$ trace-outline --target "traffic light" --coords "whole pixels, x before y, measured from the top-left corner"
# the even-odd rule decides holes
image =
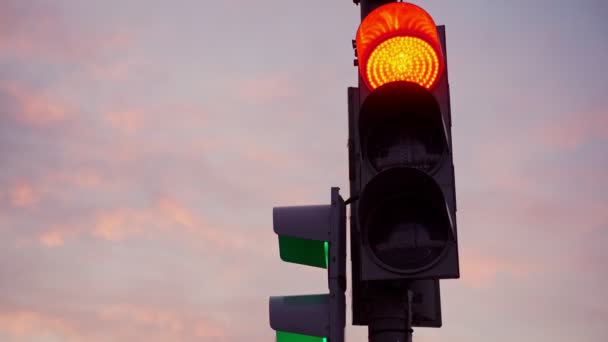
[[[343,342],[345,322],[345,295],[346,283],[345,272],[346,250],[346,229],[345,204],[339,193],[339,188],[331,188],[331,205],[321,205],[278,207],[273,208],[273,224],[275,233],[278,234],[280,256],[283,261],[327,269],[329,294],[270,297],[269,304],[270,325],[276,332],[276,342]]]
[[[429,14],[416,5],[400,2],[361,0],[362,21],[357,32],[355,45],[359,75],[359,88],[349,88],[349,174],[352,198],[359,199],[351,203],[351,247],[353,299],[353,323],[368,324],[375,314],[373,307],[384,300],[388,293],[395,293],[386,303],[400,302],[410,303],[415,311],[416,293],[426,293],[426,299],[439,304],[439,279],[459,278],[454,175],[452,148],[450,106],[444,26],[436,26]],[[418,321],[419,326],[441,326],[440,307],[435,306],[433,323]]]
[[[271,297],[269,304],[270,326],[277,331],[277,342],[343,342],[345,322],[345,204],[351,204],[351,220],[352,299],[353,325],[369,325],[369,341],[411,341],[412,327],[440,327],[442,323],[439,279],[459,278],[455,190],[445,28],[437,25],[426,11],[414,4],[382,0],[352,0],[361,6],[362,21],[354,42],[359,73],[359,87],[348,89],[349,111],[349,176],[351,195],[346,202],[340,197],[338,188],[332,188],[331,204],[326,205],[273,208],[273,229],[279,236],[280,255],[284,261],[327,269],[329,294]]]

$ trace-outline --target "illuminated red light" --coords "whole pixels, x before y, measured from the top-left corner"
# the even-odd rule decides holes
[[[397,81],[407,81],[414,82],[428,89],[434,86],[444,68],[444,63],[440,43],[435,23],[428,13],[418,6],[408,3],[390,3],[379,7],[370,13],[362,22],[357,32],[356,43],[360,74],[370,89],[374,89],[386,83]]]

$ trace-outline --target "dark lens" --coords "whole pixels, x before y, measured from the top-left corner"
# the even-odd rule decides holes
[[[436,215],[432,215],[432,207],[422,205],[421,201],[416,201],[405,198],[398,198],[384,203],[373,214],[368,224],[368,241],[373,252],[380,261],[388,266],[405,271],[424,267],[439,257],[445,245],[447,235]]]

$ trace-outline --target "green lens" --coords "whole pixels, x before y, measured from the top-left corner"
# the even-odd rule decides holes
[[[279,242],[280,256],[283,261],[306,265],[323,268],[327,268],[328,262],[328,242],[315,240],[310,240],[283,236],[279,236]]]
[[[280,331],[276,331],[276,342],[327,342],[327,338],[323,337],[312,336],[292,333]]]

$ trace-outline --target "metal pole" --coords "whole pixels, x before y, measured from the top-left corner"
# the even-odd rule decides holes
[[[376,296],[370,303],[368,334],[368,342],[412,342],[412,312],[411,305],[413,294],[412,290],[406,289],[405,291],[392,289],[384,289],[380,291],[376,291]]]

